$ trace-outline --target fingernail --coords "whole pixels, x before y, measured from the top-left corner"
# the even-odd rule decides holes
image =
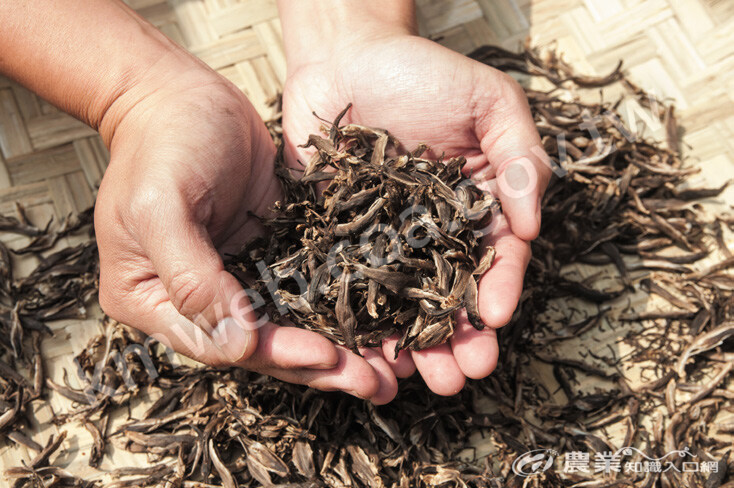
[[[231,317],[226,317],[218,322],[211,334],[213,341],[226,357],[228,361],[235,363],[241,360],[248,348],[251,337],[251,333],[242,327]]]
[[[541,225],[542,207],[542,197],[543,196],[539,197],[537,201],[536,212],[536,220],[539,226]]]
[[[303,366],[303,367],[316,370],[327,370],[336,368],[338,365],[340,360],[338,354],[334,355],[336,357],[329,358],[329,353],[325,351],[317,356],[319,356],[318,358],[314,358],[312,362]]]
[[[366,398],[362,395],[358,394],[356,390],[351,390],[345,389],[344,391],[349,394],[353,396],[363,400],[367,400],[369,398]]]
[[[332,369],[336,367],[337,363],[329,363],[320,362],[313,364],[305,366],[305,367],[309,369],[322,370],[327,370]]]

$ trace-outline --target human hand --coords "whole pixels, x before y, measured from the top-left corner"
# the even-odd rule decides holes
[[[433,156],[467,156],[466,172],[484,188],[499,197],[503,210],[483,242],[496,248],[495,263],[479,282],[479,313],[487,328],[479,332],[469,324],[465,314],[459,314],[455,333],[449,343],[419,352],[402,353],[394,360],[395,339],[383,342],[384,357],[398,377],[410,376],[416,367],[429,387],[438,394],[451,395],[463,388],[465,378],[483,378],[495,368],[498,357],[496,329],[509,321],[520,298],[524,273],[530,258],[529,241],[538,235],[540,223],[540,199],[550,177],[550,170],[522,88],[509,76],[415,35],[408,12],[394,12],[395,5],[407,6],[410,2],[369,3],[345,1],[339,4],[280,3],[289,67],[283,102],[283,122],[288,159],[308,161],[308,153],[297,145],[319,130],[319,121],[312,116],[314,112],[324,119],[332,119],[349,103],[354,104],[342,122],[386,128],[409,150],[421,143],[429,145]],[[306,19],[310,14],[320,17],[317,27]]]
[[[287,381],[326,390],[343,390],[363,398],[373,398],[380,386],[378,375],[367,360],[337,347],[314,332],[267,323],[261,325],[237,279],[224,269],[221,253],[239,251],[241,245],[262,231],[256,216],[263,216],[280,196],[280,185],[273,174],[274,145],[262,121],[244,95],[230,83],[183,53],[162,57],[157,68],[149,72],[132,87],[115,100],[100,123],[100,130],[111,151],[111,160],[100,187],[95,210],[95,226],[100,258],[100,304],[111,317],[141,330],[170,347],[197,360],[215,366],[239,366]]]
[[[368,351],[363,358],[339,348],[317,334],[298,329],[259,323],[236,279],[224,271],[219,251],[235,251],[260,230],[250,213],[261,216],[277,197],[279,186],[273,175],[273,145],[261,121],[247,100],[233,86],[144,20],[121,0],[89,0],[81,10],[75,3],[50,0],[20,0],[0,4],[0,23],[4,30],[0,40],[0,71],[99,131],[111,151],[111,162],[103,180],[96,205],[95,220],[101,264],[100,301],[108,315],[141,330],[195,359],[217,366],[238,365],[289,381],[329,390],[340,389],[377,402],[396,387],[396,379],[388,364]]]

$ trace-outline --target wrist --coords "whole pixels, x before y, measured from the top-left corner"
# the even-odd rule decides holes
[[[209,69],[168,38],[119,0],[87,0],[82,9],[73,2],[59,2],[55,0],[15,0],[11,2],[0,2],[0,23],[3,27],[3,33],[0,37],[0,72],[12,78],[58,107],[97,129],[115,125],[105,121],[115,119],[108,114],[125,110],[115,108],[130,104],[129,100],[146,96],[147,87],[192,71],[203,72]],[[166,69],[175,71],[166,74]]]
[[[89,107],[89,118],[87,122],[93,127],[97,129],[109,148],[115,133],[120,125],[127,119],[139,117],[142,111],[157,111],[164,108],[168,102],[180,103],[187,93],[199,88],[221,86],[226,91],[237,91],[233,85],[185,50],[177,48],[159,51],[149,62],[139,66],[120,77],[111,79],[105,86],[103,93],[94,100]]]
[[[395,36],[417,35],[417,25],[415,17],[415,6],[413,0],[373,0],[368,2],[361,0],[278,0],[279,9],[289,74],[304,65],[325,62],[350,46]]]

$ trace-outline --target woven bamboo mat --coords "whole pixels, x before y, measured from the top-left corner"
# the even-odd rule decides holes
[[[690,162],[703,168],[701,179],[712,185],[734,176],[734,3],[730,0],[418,0],[421,32],[462,53],[491,42],[514,50],[529,37],[533,46],[555,47],[572,64],[588,74],[602,74],[612,69],[621,58],[634,83],[676,103],[679,125],[684,128],[683,151]],[[0,212],[12,213],[15,200],[22,203],[36,223],[62,217],[91,206],[109,156],[98,136],[89,128],[10,81],[0,77]],[[264,117],[270,116],[266,101],[281,89],[286,70],[275,0],[128,0],[129,4],[175,41],[179,42],[241,88]],[[48,375],[60,383],[64,368],[73,371],[72,358],[101,329],[95,318],[84,321],[64,321],[53,325],[55,336],[44,343]],[[83,428],[69,424],[70,437],[56,462],[64,464],[74,473],[84,474],[91,439]],[[143,463],[145,459],[117,450],[99,466],[103,469]],[[0,446],[0,470],[30,457],[24,451]],[[53,410],[69,409],[70,401],[52,394],[49,405],[39,407],[38,418],[49,419]],[[57,428],[43,423],[33,435],[41,444]],[[648,135],[662,135],[662,128],[653,124],[645,128]],[[644,306],[654,306],[647,296],[639,295],[635,299]],[[723,195],[724,202],[734,203],[734,187]],[[542,379],[550,375],[545,370],[536,372]],[[611,323],[607,334],[614,335],[615,325]],[[34,265],[20,262],[21,268]]]

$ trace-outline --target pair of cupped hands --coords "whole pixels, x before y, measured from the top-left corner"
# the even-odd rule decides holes
[[[388,129],[408,150],[424,142],[435,155],[467,157],[466,173],[500,198],[503,210],[483,242],[496,248],[496,261],[479,282],[479,312],[486,327],[479,332],[470,325],[465,314],[458,314],[456,331],[448,343],[418,352],[403,351],[394,358],[395,338],[384,342],[381,348],[362,348],[361,357],[308,330],[262,321],[236,278],[225,270],[221,255],[238,252],[243,244],[264,231],[259,220],[281,196],[281,188],[272,168],[276,149],[262,121],[244,94],[220,75],[176,52],[159,64],[167,69],[153,71],[108,108],[99,128],[111,149],[111,161],[99,190],[94,218],[101,262],[100,301],[106,313],[194,359],[218,367],[232,365],[323,390],[340,390],[381,405],[395,398],[398,379],[419,372],[430,389],[443,396],[458,393],[467,379],[490,375],[498,360],[497,329],[509,322],[521,294],[524,273],[530,258],[529,242],[539,234],[541,196],[550,175],[523,90],[511,77],[411,33],[384,31],[330,48],[290,61],[283,96],[283,124],[288,164],[296,167],[311,157],[300,145],[322,125],[313,113],[330,120],[350,103],[354,104],[342,122]]]

